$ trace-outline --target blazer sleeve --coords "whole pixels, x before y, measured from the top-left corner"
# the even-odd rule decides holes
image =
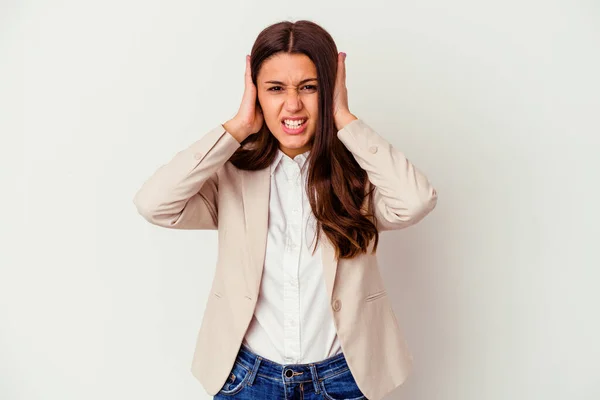
[[[208,132],[200,139],[178,153],[167,163],[158,168],[150,178],[145,181],[134,197],[133,201],[139,213],[149,222],[158,226],[176,229],[217,229],[218,223],[217,199],[218,195],[218,179],[217,172],[241,145],[221,124]]]
[[[360,167],[366,171],[370,182],[374,187],[374,212],[378,230],[382,231],[406,228],[422,220],[437,205],[437,193],[424,174],[417,169],[405,156],[371,128],[361,118],[352,121],[338,131],[337,137],[353,155]]]

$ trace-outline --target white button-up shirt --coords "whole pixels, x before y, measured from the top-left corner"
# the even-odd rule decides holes
[[[341,349],[330,308],[324,280],[320,244],[313,256],[312,251],[316,237],[316,221],[309,203],[306,191],[308,164],[305,165],[309,152],[298,155],[292,159],[280,150],[271,166],[268,232],[265,260],[259,296],[253,317],[243,342],[253,351],[264,358],[283,364],[293,364],[317,362],[340,353]]]

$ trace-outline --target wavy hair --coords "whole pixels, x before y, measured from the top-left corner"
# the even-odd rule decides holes
[[[303,54],[309,57],[316,66],[318,85],[318,101],[319,119],[307,161],[309,168],[307,172],[307,194],[312,210],[317,222],[317,238],[313,253],[320,239],[321,230],[325,233],[334,246],[337,258],[351,258],[361,253],[366,253],[371,240],[375,240],[372,252],[376,251],[379,237],[372,211],[373,203],[372,189],[366,192],[370,186],[366,172],[361,168],[352,155],[338,138],[333,115],[333,95],[337,71],[337,60],[338,50],[332,37],[327,31],[312,21],[301,20],[296,22],[282,21],[269,26],[260,32],[251,50],[251,60],[252,80],[257,87],[257,76],[263,62],[278,53]],[[269,167],[276,157],[279,142],[264,123],[260,131],[247,137],[231,157],[230,162],[240,170],[257,170]],[[261,106],[257,98],[257,107]]]

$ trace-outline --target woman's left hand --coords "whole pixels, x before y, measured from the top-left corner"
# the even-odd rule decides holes
[[[347,90],[345,81],[346,79],[345,62],[346,54],[342,52],[338,54],[338,63],[336,79],[334,91],[333,101],[334,119],[337,131],[341,130],[345,125],[354,120],[359,119],[349,111]]]

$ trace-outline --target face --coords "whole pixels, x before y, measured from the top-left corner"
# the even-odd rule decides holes
[[[316,67],[312,61],[305,54],[296,54],[278,53],[262,63],[257,79],[258,99],[262,109],[266,125],[279,142],[280,149],[291,158],[310,149],[316,130],[318,119],[318,87]]]

